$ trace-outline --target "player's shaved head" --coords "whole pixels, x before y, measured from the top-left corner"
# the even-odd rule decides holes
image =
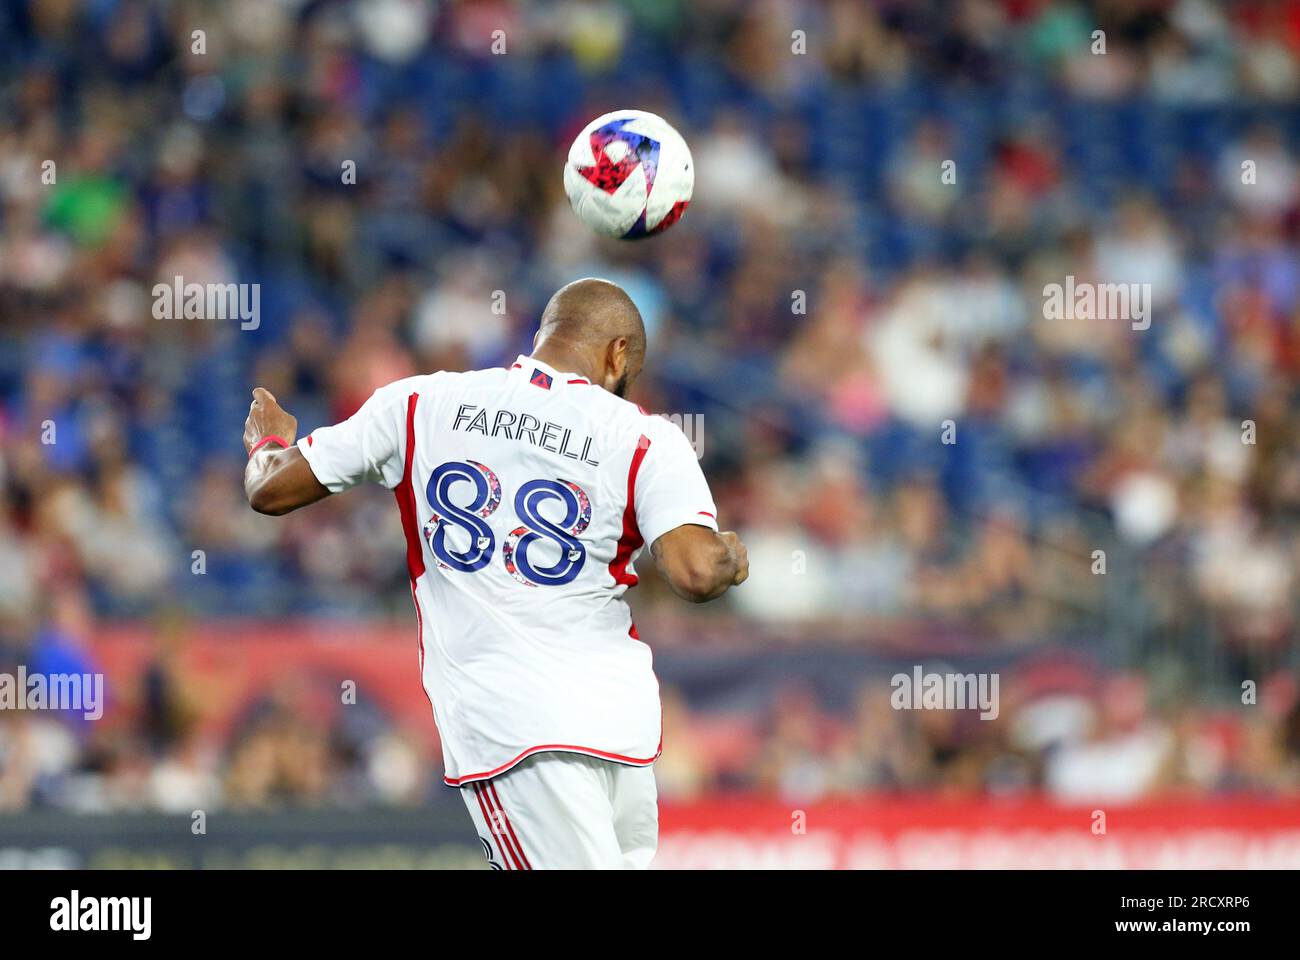
[[[573,346],[604,348],[610,342],[621,337],[628,338],[630,351],[643,359],[645,352],[645,335],[643,321],[634,303],[623,289],[610,281],[597,278],[585,278],[567,284],[554,294],[543,311],[536,345],[555,339]]]
[[[534,343],[534,355],[560,369],[569,368],[586,374],[594,381],[622,397],[641,369],[646,354],[646,339],[643,321],[634,303],[623,289],[610,281],[597,278],[586,278],[567,284],[556,292],[545,307]]]

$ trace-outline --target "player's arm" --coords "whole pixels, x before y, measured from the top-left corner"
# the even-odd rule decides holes
[[[707,527],[695,524],[683,524],[663,534],[652,543],[651,552],[658,568],[678,596],[691,602],[703,603],[722,595],[732,586],[742,584],[748,575],[747,550],[734,532],[716,532]]]
[[[296,418],[284,411],[270,392],[260,387],[255,389],[243,436],[245,448],[251,454],[245,469],[244,484],[246,496],[251,507],[259,513],[276,516],[282,515],[323,498],[331,493],[316,477],[306,459],[294,444],[297,426]]]
[[[676,594],[689,602],[702,603],[716,598],[749,576],[746,550],[734,532],[717,532],[717,510],[695,452],[679,427],[655,417],[647,422],[639,474],[634,484],[636,519],[657,566]]]

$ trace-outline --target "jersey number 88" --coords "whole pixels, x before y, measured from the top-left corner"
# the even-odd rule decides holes
[[[523,484],[515,494],[513,508],[519,521],[503,543],[501,552],[505,569],[514,579],[530,587],[568,584],[577,576],[586,562],[586,549],[579,537],[591,521],[590,499],[582,488],[569,480],[534,479]],[[490,564],[496,545],[494,532],[486,520],[499,508],[503,490],[497,475],[483,463],[469,460],[445,462],[432,472],[425,491],[433,512],[422,531],[436,559],[445,567],[463,572],[475,572]],[[540,540],[549,540],[559,547],[559,560],[548,566],[530,562],[529,549]],[[447,542],[448,524],[467,531],[471,543],[465,551],[454,550]],[[452,488],[463,481],[473,484],[473,494],[469,502],[458,506],[449,498]],[[557,524],[542,515],[541,506],[551,501],[559,501],[564,512]]]

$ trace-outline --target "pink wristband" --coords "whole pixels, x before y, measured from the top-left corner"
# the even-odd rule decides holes
[[[274,435],[266,435],[249,449],[249,459],[261,448],[268,443],[276,443],[286,449],[292,445],[280,436]]]

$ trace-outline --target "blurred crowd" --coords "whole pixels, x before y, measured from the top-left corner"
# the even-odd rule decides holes
[[[242,501],[240,430],[252,385],[269,387],[306,429],[349,416],[376,386],[417,371],[499,365],[528,350],[540,306],[562,282],[597,273],[625,285],[647,319],[652,350],[635,398],[649,409],[688,416],[725,524],[747,539],[756,589],[734,591],[725,612],[743,637],[947,638],[985,648],[1086,641],[1120,664],[1192,659],[1199,680],[1228,688],[1295,667],[1295,574],[1300,542],[1300,395],[1300,4],[1291,0],[1076,2],[1049,0],[714,0],[231,2],[0,0],[0,647],[9,663],[86,647],[104,619],[143,617],[172,605],[200,615],[411,616],[397,514],[384,490],[355,491],[279,521],[254,515]],[[596,239],[568,210],[559,170],[570,139],[592,116],[624,105],[659,111],[685,134],[698,168],[694,203],[669,236],[634,245]],[[762,776],[773,781],[1007,783],[1028,776],[1024,749],[1001,722],[995,744],[875,711],[871,699],[840,736],[815,736],[813,711],[779,711]],[[1048,317],[1043,287],[1074,282],[1150,284],[1151,324]],[[154,284],[259,283],[259,321],[156,319]],[[310,785],[330,759],[269,720],[271,732],[199,767],[256,780],[282,749]],[[1203,783],[1282,776],[1288,734],[1282,716],[1243,727],[1241,751],[1260,758],[1247,776],[1225,761]],[[21,719],[0,730],[0,770],[19,768]],[[1200,742],[1181,712],[1158,720],[1169,743]],[[937,738],[918,769],[889,759],[918,738]],[[896,731],[856,750],[853,730],[875,723]],[[668,600],[647,576],[635,600],[641,610]],[[1171,748],[1162,778],[1195,764]],[[165,777],[199,757],[171,751]]]
[[[867,792],[964,796],[1004,796],[1034,791],[1063,803],[1130,802],[1149,798],[1248,793],[1292,799],[1300,795],[1300,705],[1293,680],[1279,678],[1266,690],[1268,707],[1249,712],[1208,708],[1193,701],[1153,701],[1151,685],[1142,675],[1121,673],[1079,686],[1043,676],[1022,676],[1002,690],[997,718],[983,720],[976,711],[894,709],[889,699],[893,689],[885,678],[864,682],[851,715],[828,714],[808,691],[794,687],[776,699],[762,723],[753,729],[728,718],[693,715],[681,697],[667,696],[666,730],[678,734],[655,768],[662,796],[680,800],[719,790],[747,790],[796,802]]]
[[[1293,676],[1266,681],[1251,708],[1213,707],[1160,690],[1142,673],[1090,673],[1062,664],[1005,675],[993,716],[984,721],[975,710],[898,710],[891,703],[892,686],[885,676],[865,678],[849,711],[831,711],[806,683],[787,683],[754,712],[695,709],[679,687],[664,686],[665,752],[655,766],[660,798],[672,802],[736,793],[799,803],[869,794],[986,797],[1037,794],[1068,805],[1210,795],[1266,797],[1293,802],[1300,794],[1300,690]],[[438,750],[426,727],[406,729],[364,702],[342,708],[324,692],[291,680],[247,701],[228,730],[201,722],[202,708],[187,691],[175,664],[165,658],[152,663],[141,679],[141,700],[128,723],[88,723],[55,714],[0,712],[0,812],[51,807],[82,814],[157,810],[181,815],[200,810],[266,811],[284,808],[417,806],[441,790]]]

